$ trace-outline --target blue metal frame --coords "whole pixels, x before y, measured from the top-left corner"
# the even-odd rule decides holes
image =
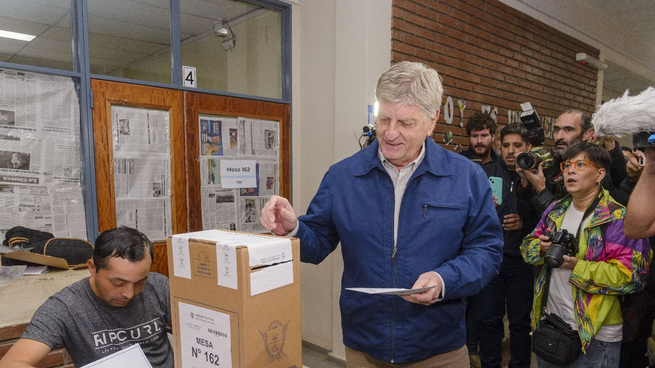
[[[87,0],[71,0],[71,33],[73,49],[73,71],[47,68],[0,61],[0,68],[3,68],[73,78],[79,87],[78,96],[80,104],[81,146],[83,160],[82,183],[87,226],[87,235],[89,240],[94,241],[99,234],[99,227],[97,203],[93,122],[93,99],[91,85],[91,78],[148,86],[195,92],[287,104],[291,104],[292,95],[291,64],[291,5],[275,0],[239,0],[244,2],[281,12],[281,66],[282,99],[279,99],[202,89],[184,87],[182,77],[180,34],[180,0],[170,0],[171,22],[171,62],[172,84],[150,82],[102,75],[91,74],[88,41],[88,17]]]
[[[171,25],[170,29],[171,33],[171,66],[172,80],[174,85],[179,86],[183,85],[181,65],[181,52],[180,29],[180,9],[179,0],[170,0],[171,21]]]
[[[81,87],[82,93],[80,93],[81,113],[81,140],[84,166],[83,168],[86,180],[84,180],[84,202],[86,211],[87,237],[93,241],[99,236],[99,229],[95,168],[95,160],[92,104],[93,102],[91,85],[88,40],[88,13],[86,0],[73,0],[77,4],[80,14],[77,21],[79,26],[80,31],[77,36],[79,41],[77,50],[78,56],[81,62]]]

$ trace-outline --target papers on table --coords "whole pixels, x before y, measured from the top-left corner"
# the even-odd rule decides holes
[[[80,368],[114,368],[119,367],[142,368],[152,368],[152,367],[146,357],[139,344],[134,344],[134,345],[105,357]]]
[[[24,275],[40,275],[45,273],[48,272],[48,266],[44,265],[36,265],[34,266],[28,266],[25,268]]]
[[[354,291],[369,294],[377,294],[400,295],[410,295],[424,292],[433,288],[437,286],[435,285],[433,286],[415,289],[393,288],[346,288],[346,290]]]

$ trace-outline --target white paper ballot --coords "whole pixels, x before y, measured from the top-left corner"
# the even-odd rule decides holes
[[[435,285],[433,286],[415,289],[393,288],[346,288],[346,290],[354,291],[363,293],[372,294],[378,294],[401,295],[410,295],[424,292],[433,288],[437,286]]]
[[[142,368],[152,368],[139,344],[134,344],[134,345],[105,357],[80,368],[114,368],[119,367]]]

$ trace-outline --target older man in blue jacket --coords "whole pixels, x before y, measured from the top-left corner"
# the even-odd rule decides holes
[[[262,210],[261,221],[264,227],[278,234],[297,236],[301,241],[301,261],[317,264],[327,257],[341,241],[344,266],[340,303],[347,364],[353,367],[392,367],[404,362],[403,367],[469,367],[465,323],[465,297],[476,294],[498,273],[502,257],[503,235],[494,207],[489,183],[481,167],[462,156],[446,151],[430,139],[438,117],[443,88],[438,72],[419,63],[402,62],[393,66],[379,77],[375,95],[380,104],[377,120],[377,140],[367,148],[332,166],[326,174],[305,215],[297,219],[289,201],[274,195]],[[408,296],[366,295],[344,289],[352,287],[418,288],[436,286],[430,290]]]

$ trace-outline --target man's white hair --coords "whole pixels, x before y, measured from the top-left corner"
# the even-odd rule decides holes
[[[595,114],[593,114],[592,121],[595,128],[595,132],[600,136],[606,136],[610,135],[620,137],[627,134],[633,134],[645,131],[655,131],[655,90],[652,86],[635,96],[629,96],[629,92],[627,89],[623,96],[603,103]]]
[[[404,102],[420,108],[424,113],[428,119],[434,118],[440,107],[443,91],[443,87],[441,78],[435,70],[422,63],[404,61],[394,65],[386,71],[379,77],[375,93],[377,101],[385,101],[394,104]]]

